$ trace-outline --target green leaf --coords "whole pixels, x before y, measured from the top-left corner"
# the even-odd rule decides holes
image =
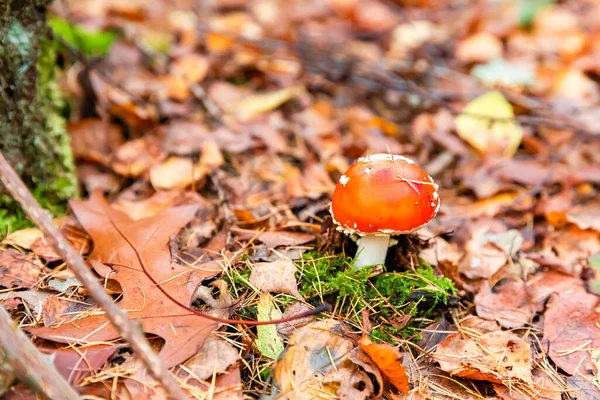
[[[114,31],[94,31],[88,30],[79,25],[73,24],[63,19],[57,18],[51,18],[49,24],[53,30],[54,34],[59,36],[66,42],[83,53],[88,56],[96,56],[106,54],[109,50],[117,35]]]
[[[519,25],[522,27],[526,27],[530,26],[533,22],[537,14],[542,10],[556,1],[553,0],[519,0]]]
[[[278,359],[284,348],[283,341],[277,332],[276,324],[271,324],[269,325],[261,325],[257,326],[257,337],[256,344],[259,352],[265,356],[274,360]],[[269,293],[265,293],[260,296],[258,306],[257,304],[258,321],[268,321],[282,318],[282,316],[278,309],[274,306],[273,298]]]
[[[600,295],[600,252],[589,257],[589,265],[591,270],[593,274],[593,278],[588,280],[588,287],[590,292],[595,294]]]
[[[459,136],[482,154],[490,154],[503,156],[508,158],[512,157],[520,145],[523,135],[523,130],[515,119],[512,106],[499,91],[490,91],[469,102],[456,119],[456,128]]]

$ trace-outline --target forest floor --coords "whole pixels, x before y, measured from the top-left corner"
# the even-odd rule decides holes
[[[160,0],[154,1],[66,0],[54,2],[51,25],[60,41],[59,75],[83,199],[72,199],[69,214],[55,219],[63,234],[88,261],[107,291],[132,318],[140,321],[149,340],[190,398],[388,399],[600,399],[600,335],[600,65],[600,4],[595,1],[542,1],[314,0]],[[162,392],[38,229],[31,228],[8,233],[0,248],[0,302],[62,373],[85,398],[165,398]],[[329,206],[337,181],[360,156],[377,153],[401,154],[415,160],[439,185],[440,211],[433,221],[413,234],[395,237],[384,265],[359,269],[352,266],[358,245],[335,226]],[[253,326],[242,323],[292,317],[326,303],[329,310],[278,324]],[[8,400],[34,397],[23,383],[10,382],[0,390]],[[198,311],[239,322],[219,323],[202,317]]]

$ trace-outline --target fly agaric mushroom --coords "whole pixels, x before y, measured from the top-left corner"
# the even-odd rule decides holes
[[[341,177],[335,188],[330,209],[334,223],[338,225],[338,229],[347,234],[359,234],[357,257],[354,266],[359,267],[384,263],[391,236],[410,233],[424,226],[434,218],[440,208],[440,200],[437,192],[438,186],[433,179],[410,159],[399,155],[387,154],[376,154],[360,158]]]

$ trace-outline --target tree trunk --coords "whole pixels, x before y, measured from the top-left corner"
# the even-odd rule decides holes
[[[67,200],[77,194],[77,186],[74,171],[74,164],[64,120],[60,114],[62,102],[55,83],[55,48],[47,22],[47,10],[51,0],[0,0],[0,150],[29,186],[43,206],[55,214],[63,211]],[[4,188],[0,186],[0,237],[10,230],[23,226],[24,217],[19,207],[6,193]]]

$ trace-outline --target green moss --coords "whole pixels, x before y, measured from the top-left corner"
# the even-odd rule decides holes
[[[44,16],[35,17],[37,13],[44,13],[43,8],[28,7],[13,15],[4,8],[2,19],[8,20],[6,40],[1,43],[0,68],[0,146],[8,160],[30,188],[41,205],[55,215],[61,215],[66,209],[67,201],[78,194],[73,158],[64,119],[59,114],[64,105],[57,86],[55,73],[56,63],[55,45],[50,39]],[[31,225],[18,205],[7,193],[0,193],[0,238],[5,234]],[[11,81],[10,91],[6,89]]]
[[[311,251],[304,254],[298,265],[300,273],[298,277],[299,283],[299,292],[305,298],[327,295],[335,292],[339,292],[341,296],[352,295],[356,293],[364,293],[368,276],[371,270],[367,268],[360,270],[352,267],[352,257],[338,256],[322,255],[315,251]]]
[[[352,258],[343,256],[323,256],[314,251],[305,254],[299,264],[299,292],[308,300],[312,299],[313,303],[320,301],[324,296],[337,294],[336,301],[340,311],[360,326],[360,313],[355,312],[364,306],[369,308],[375,328],[372,334],[376,340],[393,342],[393,337],[418,337],[419,330],[437,316],[437,311],[440,305],[448,303],[448,296],[455,295],[456,291],[451,280],[437,276],[431,267],[423,261],[416,269],[403,272],[386,273],[370,278],[371,268],[356,269],[352,265]],[[391,320],[406,315],[410,316],[408,324],[401,329],[395,328],[390,324]]]

